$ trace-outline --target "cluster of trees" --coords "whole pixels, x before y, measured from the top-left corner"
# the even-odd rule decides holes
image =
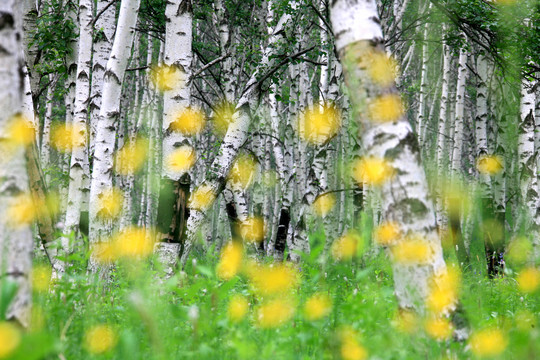
[[[145,229],[169,276],[193,254],[220,248],[230,240],[243,241],[255,232],[259,241],[250,249],[257,254],[296,261],[310,251],[309,232],[324,231],[327,251],[334,240],[356,228],[398,223],[397,242],[421,236],[432,256],[422,263],[393,261],[396,292],[401,308],[417,308],[435,282],[444,280],[445,267],[440,233],[448,229],[462,265],[468,263],[476,250],[486,259],[492,276],[498,272],[506,234],[531,233],[531,259],[538,259],[540,215],[539,208],[540,92],[538,85],[540,35],[538,3],[531,1],[346,0],[333,1],[141,0],[4,0],[0,6],[0,127],[3,144],[0,171],[0,239],[3,273],[21,284],[14,316],[30,300],[25,281],[34,251],[45,251],[59,277],[69,265],[69,255],[91,247],[89,269],[106,277],[108,267],[99,260],[114,232],[135,228]],[[472,212],[466,200],[478,193],[483,205]],[[464,180],[475,185],[464,189],[455,185]],[[30,134],[20,121],[32,123]],[[474,245],[475,236],[482,238],[480,247]],[[33,236],[29,224],[37,222]]]

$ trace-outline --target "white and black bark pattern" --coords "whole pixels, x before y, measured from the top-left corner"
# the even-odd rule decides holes
[[[386,220],[399,222],[404,235],[420,236],[429,246],[431,256],[424,264],[405,264],[393,261],[395,292],[400,308],[421,310],[430,291],[430,281],[434,279],[436,285],[439,277],[446,269],[439,236],[437,231],[433,205],[428,196],[427,180],[421,165],[417,140],[405,115],[393,122],[376,123],[364,118],[359,118],[363,126],[363,141],[367,155],[385,159],[394,170],[394,176],[383,185],[381,190],[382,198],[383,215]],[[336,48],[344,64],[346,82],[349,88],[353,105],[359,106],[362,98],[368,100],[384,92],[397,92],[394,84],[386,89],[381,89],[370,81],[364,69],[359,64],[365,63],[363,58],[376,48],[382,52],[383,37],[378,18],[376,5],[373,0],[337,0],[332,3],[331,16],[333,31],[336,36]]]
[[[108,237],[111,229],[111,219],[107,217],[107,210],[103,208],[103,203],[100,199],[112,192],[113,156],[116,138],[117,122],[120,111],[120,104],[122,84],[132,47],[135,26],[137,22],[140,0],[121,0],[120,12],[113,46],[104,76],[102,103],[98,123],[91,184],[89,218],[90,224],[89,239],[91,244],[104,240]],[[91,258],[90,271],[97,271],[97,263]]]
[[[453,120],[454,126],[453,137],[454,143],[452,151],[452,170],[456,173],[461,170],[464,135],[464,116],[465,94],[465,90],[467,74],[467,60],[468,56],[467,51],[463,46],[460,51],[458,66],[458,70],[456,89],[455,117]]]
[[[488,153],[487,125],[488,119],[487,86],[488,76],[488,61],[484,54],[480,53],[477,57],[477,61],[476,65],[478,77],[477,82],[476,109],[475,129],[476,147],[476,158],[489,154]],[[485,174],[479,174],[479,179],[481,184],[485,189],[487,195],[490,191],[490,182],[489,175]]]
[[[427,101],[428,85],[427,73],[428,71],[428,45],[427,38],[428,38],[429,22],[424,25],[422,49],[421,71],[420,90],[417,121],[416,124],[416,132],[418,137],[419,143],[420,148],[425,152],[424,143],[425,135],[426,131],[425,127],[427,126],[425,117]],[[431,2],[428,7],[431,8]]]
[[[9,224],[13,220],[8,213],[9,209],[14,203],[19,195],[28,195],[28,180],[24,148],[11,149],[6,145],[9,140],[7,132],[7,127],[13,117],[21,113],[21,108],[23,92],[23,81],[21,77],[23,64],[21,38],[21,18],[17,16],[19,13],[16,8],[19,4],[17,0],[5,0],[0,3],[0,110],[0,157],[4,162],[0,168],[0,277],[16,284],[18,288],[17,293],[11,303],[6,314],[8,319],[15,319],[23,325],[28,327],[31,302],[31,292],[29,278],[32,265],[33,240],[30,228],[27,224]]]
[[[96,8],[96,14],[101,13],[95,24],[94,33],[92,77],[90,108],[90,140],[89,153],[94,154],[96,132],[99,116],[101,106],[105,71],[112,47],[113,39],[115,31],[116,19],[116,6],[109,6],[110,0],[98,0]],[[103,11],[107,5],[109,7]]]

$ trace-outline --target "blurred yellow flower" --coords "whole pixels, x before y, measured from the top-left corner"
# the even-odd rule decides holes
[[[227,313],[229,318],[232,322],[236,323],[240,321],[244,318],[247,313],[249,308],[249,304],[247,300],[244,296],[240,295],[235,295],[230,301],[228,307]]]
[[[402,241],[399,242],[392,247],[391,252],[395,262],[405,265],[414,265],[425,264],[429,262],[432,256],[431,248],[428,242],[419,237],[411,236]]]
[[[495,155],[483,155],[478,158],[477,163],[477,168],[480,173],[488,175],[494,175],[502,171],[503,167],[503,160],[501,156]]]
[[[314,295],[307,300],[304,306],[304,315],[306,319],[311,321],[315,321],[327,316],[330,312],[332,308],[332,302],[329,296],[325,294],[320,293]]]
[[[391,324],[399,331],[403,333],[410,334],[418,330],[419,320],[417,316],[413,311],[409,310],[399,310],[396,314]]]
[[[86,140],[87,132],[86,128],[82,127],[77,124],[64,124],[60,125],[52,126],[51,131],[51,145],[59,151],[64,152],[70,152],[75,149],[86,144]]]
[[[216,106],[213,118],[214,128],[215,132],[221,135],[224,135],[235,118],[236,109],[234,104],[231,104],[226,102],[222,102]]]
[[[252,184],[258,170],[259,164],[252,155],[245,153],[240,153],[237,157],[229,173],[228,180],[234,184],[239,186],[244,189],[246,189]]]
[[[520,290],[525,293],[531,293],[535,292],[538,288],[540,284],[540,271],[534,267],[529,267],[522,270],[519,274],[517,278],[518,286]]]
[[[439,341],[445,340],[449,338],[452,334],[453,328],[451,324],[448,319],[440,317],[430,317],[425,321],[424,326],[427,334],[433,338]]]
[[[360,184],[365,183],[376,186],[382,184],[393,176],[393,169],[386,160],[373,157],[365,157],[357,160],[353,164],[353,178]]]
[[[436,315],[445,313],[453,309],[458,300],[458,296],[461,279],[461,274],[456,266],[448,266],[442,273],[434,276],[431,280],[430,291],[426,300],[427,308]]]
[[[106,219],[106,218],[110,218],[114,219],[118,217],[122,210],[124,193],[121,190],[114,188],[103,192],[100,197],[98,194],[98,217]]]
[[[377,243],[381,245],[386,246],[390,245],[400,238],[401,234],[400,227],[396,222],[388,221],[381,224],[375,229],[374,234],[374,238]]]
[[[293,317],[295,311],[295,307],[291,300],[281,298],[277,298],[263,304],[257,309],[256,318],[257,325],[261,328],[274,328],[282,325],[288,321]]]
[[[189,107],[182,110],[175,118],[171,125],[172,130],[177,131],[187,136],[191,136],[199,134],[204,128],[206,121],[204,112],[201,110],[193,107]]]
[[[514,263],[519,264],[526,262],[529,258],[532,253],[532,244],[527,238],[522,236],[519,236],[513,239],[512,239],[507,248],[505,256],[509,261]]]
[[[316,145],[322,145],[335,136],[339,131],[341,127],[341,115],[334,105],[327,104],[322,107],[318,106],[314,106],[298,118],[298,129],[300,137],[307,142]]]
[[[386,94],[378,97],[374,99],[369,103],[368,108],[368,116],[372,121],[377,122],[390,122],[398,120],[403,116],[404,112],[404,107],[400,97],[398,94]]]
[[[150,77],[153,83],[159,91],[163,92],[176,89],[184,85],[186,78],[185,72],[180,67],[173,65],[160,65],[158,66],[153,66],[150,73]]]
[[[95,244],[91,246],[91,251],[93,258],[100,263],[105,264],[110,264],[118,259],[118,255],[117,250],[114,243],[110,242],[101,242]]]
[[[367,359],[368,353],[366,349],[361,345],[357,339],[359,334],[350,327],[346,327],[341,329],[339,333],[341,345],[340,350],[340,354],[342,359],[347,360],[362,360]]]
[[[501,330],[497,329],[485,329],[473,333],[470,338],[469,343],[471,347],[472,352],[477,356],[482,357],[490,357],[500,355],[504,351],[507,346],[508,342]]]
[[[101,354],[106,352],[112,349],[116,345],[117,341],[117,336],[111,327],[107,325],[96,325],[87,330],[84,337],[84,345],[87,351],[94,354]]]
[[[44,203],[44,208],[43,206],[44,211],[47,211],[50,216],[53,217],[59,214],[60,210],[60,202],[61,202],[59,194],[56,192],[50,192],[46,195]],[[40,206],[41,208],[41,205],[37,205]]]
[[[360,240],[361,240],[358,234],[350,232],[340,238],[334,241],[331,247],[331,254],[334,259],[340,261],[349,261],[356,256],[358,249]]]
[[[25,146],[29,145],[35,141],[35,129],[32,123],[27,118],[20,114],[14,116],[11,120],[7,126],[6,133],[8,140],[13,144],[19,146]]]
[[[38,210],[35,205],[30,194],[25,194],[23,193],[11,199],[8,206],[6,210],[6,219],[11,228],[17,228],[30,225],[34,221],[38,214]]]
[[[119,257],[135,258],[148,256],[153,252],[154,246],[153,236],[148,236],[147,230],[143,228],[132,227],[123,230],[117,234],[113,241],[114,250]]]
[[[0,358],[4,358],[9,356],[19,345],[21,341],[22,336],[20,330],[13,324],[9,322],[0,322]]]
[[[274,295],[287,292],[297,286],[299,279],[299,275],[295,268],[291,265],[285,264],[272,264],[274,265],[269,265],[257,267],[251,275],[251,281],[255,291],[262,295]]]
[[[47,292],[51,281],[52,270],[49,266],[41,265],[35,265],[32,270],[31,277],[32,289],[37,292]]]
[[[206,210],[212,203],[215,199],[215,194],[212,188],[208,185],[203,184],[196,189],[191,195],[189,199],[188,204],[190,208],[195,209],[202,211]]]
[[[222,249],[220,260],[217,266],[216,271],[218,277],[224,280],[229,280],[235,276],[239,271],[241,267],[242,263],[243,255],[243,249],[241,244],[231,241]]]
[[[397,76],[398,70],[398,65],[394,58],[386,54],[385,52],[376,50],[369,55],[368,62],[369,60],[368,68],[368,72],[371,78],[374,83],[380,86],[385,87],[391,86],[394,82]]]
[[[183,145],[177,149],[167,156],[166,162],[168,169],[174,172],[183,173],[188,171],[195,164],[196,160],[196,153],[195,149],[187,145]]]
[[[148,143],[145,139],[138,138],[133,141],[127,143],[117,152],[115,157],[116,163],[116,168],[117,172],[123,175],[127,175],[139,171],[142,167],[146,160],[147,155]]]
[[[335,205],[336,201],[336,196],[332,193],[326,193],[318,196],[312,204],[313,210],[317,216],[321,217],[325,217],[332,209]]]
[[[240,232],[243,239],[248,242],[255,243],[260,243],[264,238],[265,233],[264,232],[264,221],[261,217],[253,216],[255,217],[250,217],[240,224]]]

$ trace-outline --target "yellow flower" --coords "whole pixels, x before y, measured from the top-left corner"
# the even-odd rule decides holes
[[[30,225],[34,221],[38,214],[37,212],[38,210],[33,202],[32,197],[28,194],[21,194],[11,199],[11,200],[6,211],[6,219],[9,225],[13,228],[18,228]]]
[[[21,341],[21,332],[16,326],[11,323],[7,322],[0,322],[0,358],[4,358],[9,356],[19,345]]]
[[[249,308],[249,304],[247,300],[244,296],[239,295],[235,295],[230,301],[228,307],[228,312],[227,310],[228,317],[232,322],[236,323],[240,321],[244,318],[247,313]]]
[[[72,150],[85,145],[86,143],[87,129],[77,124],[63,124],[61,125],[53,126],[51,130],[51,143],[53,147],[62,152],[71,152]]]
[[[141,169],[146,159],[147,153],[148,143],[145,139],[139,138],[131,142],[126,143],[117,153],[115,157],[116,159],[116,166],[117,172],[123,175],[127,175],[136,172]]]
[[[394,261],[404,265],[408,265],[425,264],[429,262],[432,256],[431,248],[428,242],[418,237],[408,237],[403,241],[399,242],[392,247],[391,252],[393,256]]]
[[[171,125],[172,130],[177,131],[187,136],[192,136],[200,133],[204,128],[206,121],[204,112],[198,109],[192,107],[188,107],[179,113],[175,118]]]
[[[353,178],[360,184],[365,183],[376,186],[382,184],[392,177],[393,173],[393,169],[386,160],[373,157],[366,157],[361,159],[356,160],[353,165]]]
[[[226,133],[231,123],[234,121],[236,112],[235,105],[226,102],[222,102],[216,107],[213,119],[214,124],[214,128],[217,133],[222,135]]]
[[[274,328],[282,325],[288,321],[293,317],[295,310],[293,303],[289,300],[280,298],[277,298],[266,303],[260,306],[257,310],[256,318],[257,324],[260,328]]]
[[[435,317],[431,317],[424,322],[425,329],[427,334],[433,338],[440,341],[448,339],[452,334],[453,328],[451,323],[445,318]]]
[[[243,249],[241,245],[235,242],[230,241],[222,250],[220,260],[217,266],[216,271],[218,277],[224,280],[229,280],[235,276],[239,271],[241,267],[242,263],[243,255]]]
[[[97,214],[99,218],[109,218],[116,219],[120,214],[122,209],[123,203],[123,193],[119,190],[113,187],[113,189],[106,191],[101,196],[98,196],[98,208],[99,210]]]
[[[19,114],[14,116],[7,126],[6,134],[9,141],[15,145],[21,146],[25,146],[29,145],[35,141],[35,130],[33,124],[26,118],[22,115]]]
[[[427,308],[436,315],[448,312],[450,310],[454,307],[458,299],[459,288],[461,276],[457,267],[451,266],[439,275],[435,275],[431,280],[430,291],[426,300]]]
[[[479,172],[488,175],[494,175],[500,172],[503,168],[503,160],[500,156],[496,155],[483,155],[478,158],[477,163],[477,168]]]
[[[307,300],[304,306],[304,315],[306,319],[311,321],[315,321],[327,316],[330,312],[332,307],[332,302],[328,295],[324,294],[315,294]]]
[[[519,288],[522,292],[527,293],[531,293],[535,292],[538,288],[540,284],[540,271],[533,267],[528,267],[520,272],[517,278]]]
[[[162,92],[177,89],[183,85],[186,78],[185,72],[180,67],[173,65],[161,65],[159,66],[155,66],[151,69],[150,76],[152,81],[158,90]]]
[[[264,232],[264,220],[260,217],[249,217],[248,219],[240,224],[240,232],[243,239],[248,242],[256,243],[260,243],[264,238],[265,233]]]
[[[419,320],[417,316],[413,311],[407,310],[399,310],[396,314],[391,324],[399,331],[403,333],[410,334],[418,330],[418,324]]]
[[[142,228],[131,227],[120,232],[115,238],[113,242],[114,250],[119,257],[136,258],[149,256],[153,251],[154,246],[153,237],[148,235],[146,229]]]
[[[187,172],[196,162],[196,154],[195,150],[190,146],[184,145],[175,150],[167,156],[166,162],[168,169],[174,172],[181,173]]]
[[[326,104],[322,108],[318,106],[313,106],[313,109],[307,110],[303,115],[299,117],[298,126],[299,134],[302,139],[307,142],[316,145],[321,145],[325,143],[337,134],[341,126],[341,117],[339,112],[335,106]]]
[[[312,206],[314,211],[317,216],[324,217],[330,212],[336,203],[336,199],[334,193],[326,193],[318,196],[314,201]]]
[[[358,335],[352,328],[346,327],[341,329],[339,334],[340,338],[341,345],[340,352],[341,358],[345,360],[362,360],[367,359],[368,355],[367,350],[359,343],[357,339]]]
[[[215,199],[215,194],[211,186],[204,185],[199,186],[191,195],[188,204],[190,208],[200,210],[198,211],[203,211],[209,207]]]
[[[505,256],[509,261],[519,264],[523,263],[527,261],[532,252],[532,245],[529,240],[525,237],[520,236],[513,239],[508,246]]]
[[[244,189],[246,189],[252,184],[258,169],[258,163],[251,154],[241,153],[236,159],[229,173],[228,180],[234,184],[239,186]]]
[[[118,259],[118,255],[116,247],[114,243],[110,242],[100,242],[92,245],[91,249],[92,255],[99,263],[106,264],[110,264]]]
[[[472,334],[469,343],[471,347],[472,352],[477,356],[482,357],[489,357],[496,356],[502,353],[505,349],[507,345],[507,340],[501,330],[497,329],[484,329],[486,330],[481,330]]]
[[[44,292],[48,291],[51,279],[52,272],[49,266],[40,265],[36,265],[32,270],[31,279],[32,285],[32,289],[37,292]]]
[[[349,232],[334,242],[331,247],[331,252],[332,256],[335,260],[342,261],[350,261],[357,253],[360,238],[356,233]]]
[[[84,341],[84,345],[87,350],[91,353],[98,354],[104,353],[110,350],[115,346],[117,341],[117,337],[113,330],[110,326],[106,325],[96,325],[87,330],[85,334]]]
[[[375,229],[374,234],[374,238],[377,243],[384,246],[387,246],[395,242],[401,235],[400,229],[398,224],[394,222],[388,221],[390,222],[385,222],[381,224]]]
[[[382,95],[372,100],[368,107],[368,116],[372,121],[377,122],[390,122],[398,120],[402,117],[404,113],[404,108],[400,96],[396,94],[385,94],[387,95]]]
[[[299,281],[299,276],[296,270],[292,266],[284,264],[273,264],[275,265],[263,266],[258,267],[251,275],[251,281],[256,292],[262,295],[273,295],[289,291],[297,285]]]
[[[398,66],[396,62],[393,57],[389,56],[383,51],[373,51],[369,57],[368,72],[373,82],[382,87],[387,87],[393,84],[397,76]]]

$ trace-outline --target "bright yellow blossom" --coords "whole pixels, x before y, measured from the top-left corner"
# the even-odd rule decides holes
[[[37,292],[44,292],[48,291],[51,280],[52,272],[50,266],[40,265],[36,265],[32,270],[31,277],[32,289]]]
[[[433,338],[440,341],[448,339],[452,334],[453,328],[451,324],[448,319],[440,317],[431,317],[426,320],[424,324],[425,328],[427,334]]]
[[[0,358],[4,358],[9,356],[19,345],[21,341],[22,336],[20,331],[14,324],[7,322],[0,322]]]
[[[243,256],[243,249],[241,245],[235,242],[231,241],[222,249],[220,260],[217,266],[216,271],[218,277],[224,280],[229,280],[237,274],[241,268]]]
[[[398,69],[398,65],[394,58],[388,55],[382,51],[375,51],[370,54],[368,59],[369,63],[367,68],[370,76],[373,82],[378,85],[383,87],[387,87],[393,84],[397,76]]]
[[[377,122],[390,122],[398,120],[403,116],[404,112],[404,107],[400,97],[398,94],[386,94],[378,97],[371,101],[371,102],[368,106],[368,116],[372,121]]]
[[[401,264],[406,265],[425,264],[429,262],[432,256],[431,248],[428,242],[421,238],[417,237],[410,237],[402,241],[399,242],[392,247],[391,252],[393,256],[394,261]]]
[[[96,354],[101,354],[106,352],[112,349],[116,345],[117,341],[117,336],[113,330],[109,325],[96,325],[87,330],[85,334],[84,341],[84,346],[88,352]]]
[[[491,357],[499,355],[504,351],[508,343],[507,339],[500,329],[484,329],[476,332],[472,334],[469,343],[471,347],[472,352],[477,356],[482,357]]]
[[[196,160],[196,154],[195,149],[188,145],[184,145],[175,150],[167,156],[166,160],[167,168],[173,172],[182,173],[186,172],[195,164]]]
[[[318,196],[314,201],[312,206],[314,211],[317,216],[324,217],[330,212],[336,203],[336,199],[334,193],[325,193]]]
[[[113,241],[114,250],[119,257],[133,258],[149,256],[153,251],[154,245],[153,236],[148,236],[147,230],[143,228],[131,227],[121,231],[121,232],[117,234]]]
[[[234,184],[239,186],[244,189],[246,189],[252,184],[258,170],[258,163],[252,155],[245,153],[241,153],[236,159],[229,173],[228,180]]]
[[[8,206],[6,210],[6,220],[9,225],[13,228],[17,228],[30,225],[36,218],[38,214],[38,209],[35,205],[30,194],[25,194],[23,193],[11,199]]]
[[[193,209],[196,209],[202,211],[206,210],[212,203],[215,199],[215,194],[212,187],[203,184],[196,189],[191,195],[188,202],[188,206]]]
[[[235,105],[225,102],[221,102],[215,109],[213,118],[214,128],[217,133],[223,135],[226,133],[230,125],[234,121],[236,112],[235,109]]]
[[[227,311],[228,317],[231,321],[236,323],[240,321],[244,318],[247,313],[249,308],[249,304],[247,300],[244,296],[240,295],[236,295],[230,300]]]
[[[158,90],[163,92],[173,90],[178,88],[184,85],[186,78],[185,72],[180,67],[173,65],[161,65],[152,67],[150,74],[151,79],[154,84]]]
[[[122,208],[124,195],[122,191],[115,188],[105,191],[100,198],[98,195],[98,216],[102,218],[110,218],[115,219],[120,215]]]
[[[135,140],[127,143],[117,152],[115,156],[116,164],[116,169],[119,174],[126,175],[134,173],[141,169],[145,161],[147,156],[148,143],[145,139],[139,138]]]
[[[360,243],[360,239],[359,235],[352,232],[349,232],[337,240],[332,244],[331,251],[332,256],[335,260],[342,261],[350,261],[357,253]]]
[[[7,126],[6,134],[9,141],[13,144],[19,146],[25,146],[29,145],[35,141],[35,129],[32,123],[26,118],[22,115],[18,115],[14,116]]]
[[[356,331],[349,327],[345,327],[340,330],[339,335],[341,344],[340,351],[341,358],[345,360],[362,360],[367,359],[368,353],[366,349],[359,343],[358,339],[358,335]]]
[[[264,238],[265,233],[264,232],[264,220],[260,217],[255,216],[251,217],[248,217],[245,221],[240,224],[240,232],[243,239],[248,242],[255,243],[260,243]]]
[[[520,290],[525,293],[531,293],[535,292],[538,288],[540,284],[540,272],[537,268],[533,267],[529,267],[522,270],[519,274],[517,278],[518,286]]]
[[[299,274],[293,266],[285,264],[274,264],[272,265],[260,266],[251,273],[251,282],[256,292],[262,295],[274,295],[287,292],[295,287],[299,281]]]
[[[374,234],[374,238],[377,243],[384,246],[387,246],[395,242],[399,238],[401,234],[399,225],[397,223],[390,221],[381,224],[375,229]]]
[[[257,309],[256,318],[257,325],[261,328],[273,328],[278,327],[282,325],[288,321],[293,317],[295,311],[295,307],[291,300],[284,298],[278,298],[269,301],[263,304]]]
[[[338,133],[341,126],[341,115],[334,105],[324,105],[323,107],[315,106],[311,109],[307,110],[303,115],[299,117],[298,126],[299,134],[302,139],[307,142],[316,145],[322,145],[332,138]]]
[[[386,160],[373,157],[366,157],[356,160],[353,164],[353,175],[355,180],[360,184],[365,183],[376,186],[382,184],[392,177],[393,173],[393,169]]]
[[[315,294],[307,300],[304,306],[304,315],[306,319],[311,321],[315,321],[327,316],[330,312],[332,307],[332,302],[329,296],[325,294]]]
[[[62,152],[70,152],[74,149],[85,145],[86,143],[87,129],[77,124],[64,124],[51,127],[51,143],[53,147]]]
[[[189,107],[184,109],[176,115],[174,120],[170,125],[173,131],[177,131],[187,136],[191,136],[199,134],[204,128],[206,122],[205,115],[203,111],[193,107]]]
[[[456,266],[449,266],[445,271],[438,275],[435,275],[431,280],[430,290],[426,302],[427,307],[433,314],[437,315],[445,313],[449,311],[454,307],[458,300],[458,296],[461,276]]]
[[[495,155],[483,155],[478,158],[477,163],[477,168],[480,173],[488,175],[494,175],[502,171],[504,162],[501,156]]]

